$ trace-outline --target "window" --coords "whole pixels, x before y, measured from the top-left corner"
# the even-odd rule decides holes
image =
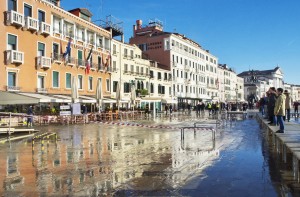
[[[41,88],[39,89],[44,88],[45,88],[44,80],[45,76],[41,75],[38,75],[37,88]]]
[[[93,77],[89,76],[89,90],[93,90]]]
[[[24,16],[27,17],[32,17],[32,7],[30,5],[24,4]]]
[[[128,83],[125,82],[124,85],[124,93],[130,93],[130,90],[131,86],[130,85],[132,84]]]
[[[98,56],[98,63],[97,61],[98,66],[98,70],[102,69],[101,68],[102,63],[102,59],[101,56]]]
[[[38,10],[38,18],[39,22],[45,22],[45,12],[40,10]]]
[[[17,44],[16,46],[17,42],[17,37],[13,35],[8,34],[7,49],[10,50],[17,50]]]
[[[128,53],[127,55],[127,49],[125,47],[124,52],[124,57],[127,57]]]
[[[82,90],[83,88],[83,76],[82,75],[78,75],[78,89]]]
[[[53,43],[52,50],[52,55],[54,60],[58,60],[59,58],[59,45],[55,43]]]
[[[131,71],[133,74],[134,70],[134,65],[131,65]]]
[[[108,91],[109,93],[110,89],[110,80],[108,79],[106,79],[106,91]]]
[[[44,56],[45,54],[45,44],[43,43],[38,42],[38,56]]]
[[[161,80],[162,79],[161,74],[161,72],[158,72],[158,80]]]
[[[16,0],[8,0],[8,4],[7,2],[8,6],[8,11],[14,10],[12,11],[17,11],[17,4]]]
[[[133,50],[131,50],[130,53],[130,57],[133,58],[134,56]]]
[[[154,84],[152,82],[150,85],[150,93],[154,93]]]
[[[116,46],[117,45],[113,44],[113,55],[116,55],[117,54],[116,50]]]
[[[80,50],[78,50],[78,64],[79,66],[83,66],[82,53],[82,51]]]
[[[154,74],[152,70],[150,70],[150,78],[154,78]]]
[[[16,87],[16,72],[8,72],[8,86],[11,87]]]
[[[52,74],[52,87],[55,88],[59,88],[59,72],[55,71],[53,71]]]
[[[113,81],[113,92],[116,92],[118,81]],[[125,90],[125,86],[124,86],[124,90]],[[125,85],[126,83],[123,84]]]
[[[70,73],[66,73],[66,84],[65,84],[67,89],[70,89],[71,87],[71,74]]]

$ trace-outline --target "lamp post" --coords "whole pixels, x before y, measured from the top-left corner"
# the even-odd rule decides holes
[[[236,91],[236,109],[238,112],[238,84],[236,84],[235,93]]]

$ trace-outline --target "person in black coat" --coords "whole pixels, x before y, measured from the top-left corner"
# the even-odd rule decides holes
[[[267,93],[268,95],[268,101],[267,105],[269,121],[271,121],[268,124],[276,125],[276,119],[274,114],[274,110],[277,96],[275,87],[271,87],[268,91]]]

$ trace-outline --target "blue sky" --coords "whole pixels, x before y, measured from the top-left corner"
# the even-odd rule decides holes
[[[300,10],[300,0],[150,0],[62,0],[61,5],[65,11],[79,7],[88,8],[93,14],[93,21],[100,19],[104,20],[106,16],[111,15],[123,21],[125,39],[126,43],[132,35],[132,30],[136,20],[140,18],[145,26],[150,19],[160,19],[164,24],[164,31],[181,33],[200,44],[204,48],[210,50],[211,53],[219,58],[219,63],[226,64],[238,73],[251,69],[258,70],[266,70],[275,68],[277,65],[283,70],[285,83],[300,84]]]

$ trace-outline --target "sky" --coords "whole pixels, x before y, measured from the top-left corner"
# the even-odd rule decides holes
[[[141,19],[146,26],[151,19],[157,19],[163,22],[164,31],[180,33],[200,44],[203,48],[210,51],[210,53],[217,57],[220,64],[226,64],[235,70],[237,74],[250,69],[259,70],[267,70],[274,69],[277,65],[283,70],[285,83],[300,85],[300,8],[300,0],[150,0],[61,0],[61,7],[66,10],[70,10],[76,8],[88,8],[93,14],[92,21],[105,20],[107,16],[111,15],[123,22],[125,41],[126,43],[133,34],[133,26],[137,19]]]

